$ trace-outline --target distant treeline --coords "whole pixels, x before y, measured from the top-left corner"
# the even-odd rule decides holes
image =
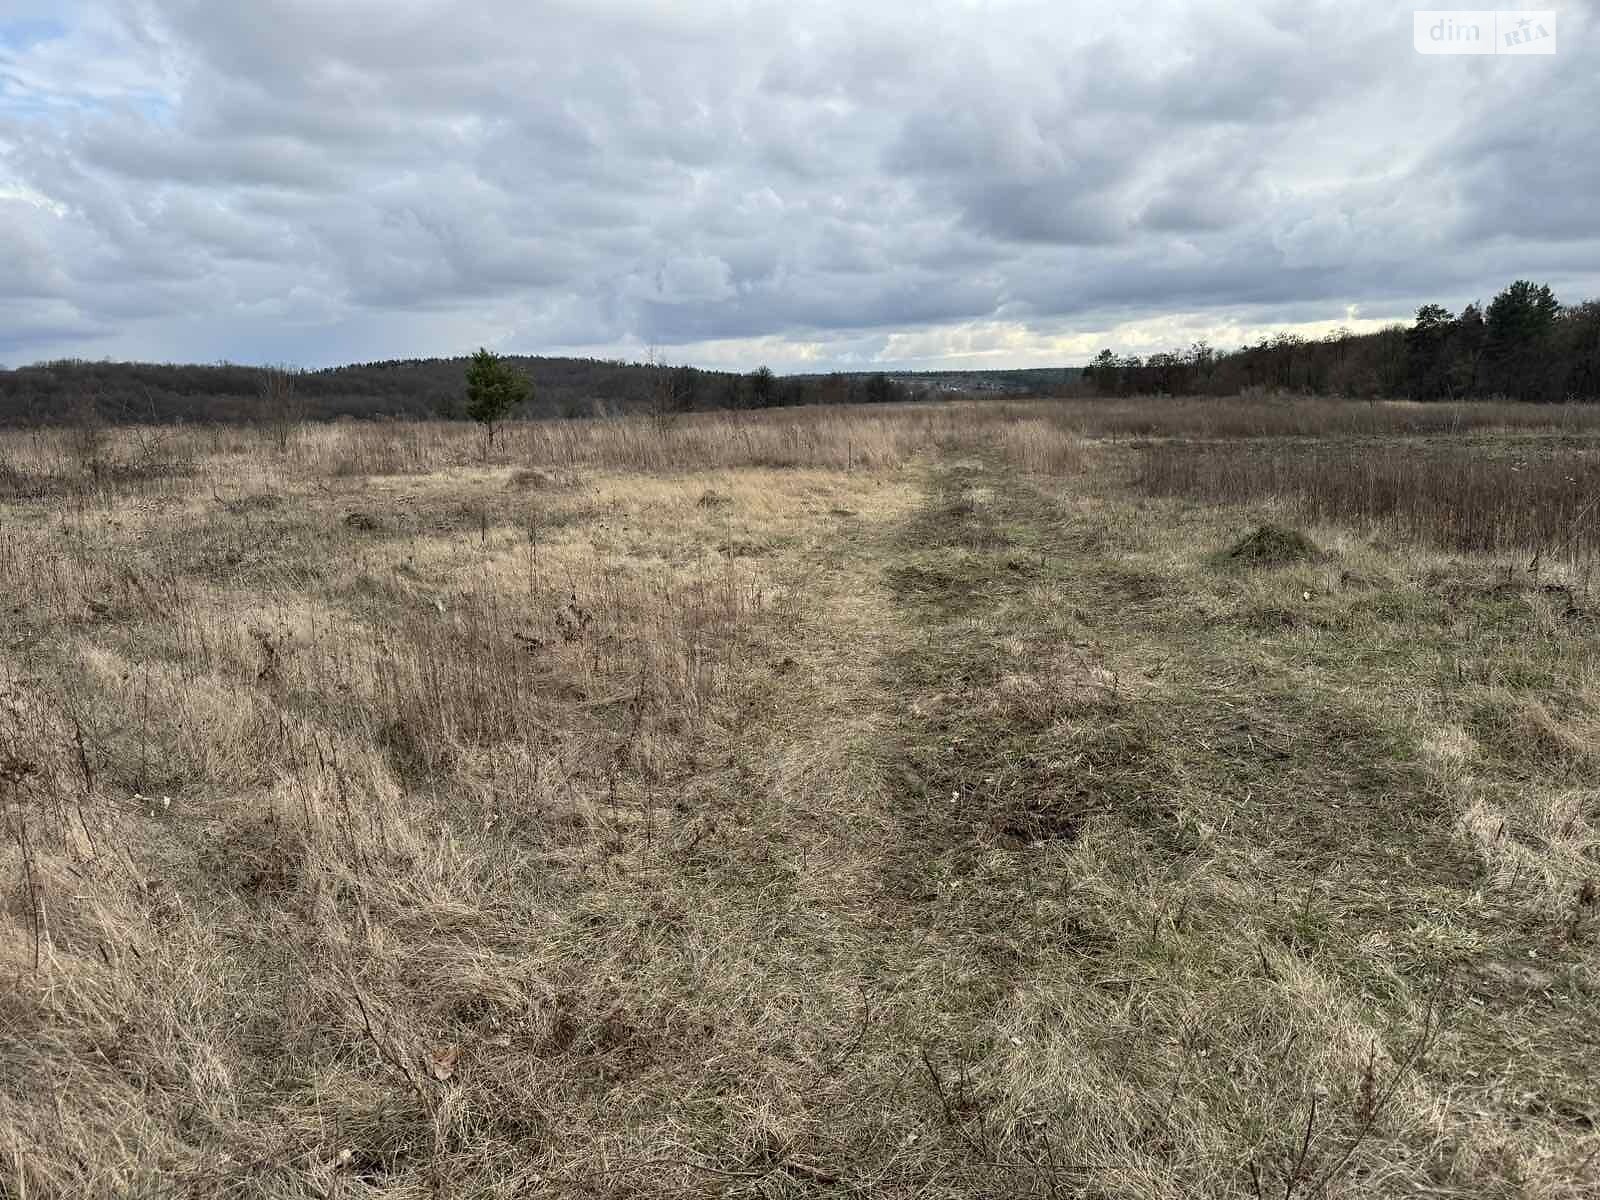
[[[746,374],[605,360],[508,356],[503,360],[534,382],[534,396],[519,415],[584,417],[613,412],[680,412],[719,408],[759,408],[818,403],[841,404],[894,402],[913,398],[921,392],[880,374],[781,377],[764,367]],[[267,369],[230,364],[186,365],[61,360],[0,372],[0,425],[50,424],[79,419],[86,414],[117,422],[248,422],[262,416]],[[308,419],[457,417],[463,415],[467,357],[376,362],[290,373],[297,415]]]
[[[519,415],[582,417],[618,412],[679,412],[817,404],[887,403],[954,391],[1121,395],[1230,395],[1256,388],[1331,395],[1449,400],[1496,397],[1538,402],[1600,401],[1600,299],[1562,306],[1547,286],[1517,280],[1484,307],[1470,303],[1457,315],[1436,304],[1424,305],[1410,326],[1396,324],[1366,335],[1339,329],[1319,340],[1283,333],[1227,352],[1199,341],[1184,350],[1136,357],[1103,350],[1085,369],[938,373],[892,377],[881,373],[778,376],[765,367],[745,374],[610,360],[508,356],[504,360],[534,382],[534,396]],[[263,417],[268,369],[230,364],[186,365],[59,360],[0,372],[0,425],[52,424],[94,415],[103,420],[134,422],[245,422]],[[296,415],[308,419],[462,417],[468,358],[383,361],[290,373]]]
[[[1367,335],[1338,330],[1317,341],[1283,333],[1231,352],[1219,352],[1199,341],[1184,351],[1122,358],[1104,349],[1086,369],[1090,389],[1100,394],[1236,394],[1253,386],[1332,395],[1447,400],[1499,397],[1531,402],[1592,401],[1600,399],[1600,300],[1562,306],[1547,286],[1518,280],[1495,297],[1485,309],[1470,303],[1457,316],[1438,304],[1423,305],[1411,326],[1397,324]]]

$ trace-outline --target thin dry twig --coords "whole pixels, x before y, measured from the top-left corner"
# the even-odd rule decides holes
[[[361,1015],[365,1034],[383,1060],[400,1073],[411,1089],[431,1111],[434,1100],[401,1056],[378,1035],[359,987],[353,978],[347,978],[348,983]]]
[[[1403,1060],[1399,1063],[1389,1084],[1368,1107],[1368,1111],[1349,1144],[1339,1157],[1316,1181],[1311,1190],[1313,1194],[1325,1188],[1343,1171],[1362,1143],[1368,1137],[1382,1113],[1398,1091],[1408,1073],[1421,1059],[1438,1033],[1437,1015],[1441,996],[1448,982],[1448,975],[1442,975],[1431,993],[1425,1010],[1423,1027],[1416,1042]]]

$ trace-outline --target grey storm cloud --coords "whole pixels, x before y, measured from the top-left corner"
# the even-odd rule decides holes
[[[1236,327],[1339,319],[1355,304],[1374,316],[1400,316],[1420,301],[1481,299],[1515,276],[1538,275],[1570,299],[1600,293],[1599,161],[1589,145],[1600,104],[1599,35],[1592,4],[1563,8],[1554,57],[1419,57],[1411,47],[1410,11],[1371,2],[1165,3],[1122,9],[1042,3],[779,3],[342,1],[12,0],[0,17],[0,346],[9,362],[60,354],[320,362],[465,351],[480,342],[520,352],[660,353],[715,365],[884,363],[911,341],[927,366],[982,349],[982,330],[1009,329],[1004,345],[1060,354],[1061,337],[1123,327]]]

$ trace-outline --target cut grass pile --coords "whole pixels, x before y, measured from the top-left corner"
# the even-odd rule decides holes
[[[1313,559],[1318,555],[1317,549],[1309,539],[1297,531],[1267,523],[1258,526],[1255,530],[1232,545],[1226,552],[1226,559],[1233,563],[1248,566],[1281,566]]]

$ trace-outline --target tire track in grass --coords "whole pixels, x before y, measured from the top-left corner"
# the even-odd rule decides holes
[[[1030,1107],[1006,1069],[1022,1041],[1005,1032],[1006,1013],[1054,955],[1070,952],[1087,978],[1120,933],[1083,905],[1059,904],[1061,859],[1095,815],[1148,825],[1151,838],[1171,841],[1155,783],[1169,767],[1159,738],[1096,666],[1091,649],[1074,647],[1076,614],[1041,607],[1042,586],[1072,563],[1060,540],[1059,516],[1048,498],[983,455],[932,464],[925,503],[882,547],[884,576],[897,609],[898,628],[885,644],[880,676],[897,716],[880,743],[888,835],[878,857],[877,904],[885,974],[893,978],[892,1030],[922,1087],[919,1099],[939,1140],[926,1151],[948,1178],[964,1179],[962,1194],[1077,1195],[1088,1168],[1056,1157],[1059,1116]],[[1075,662],[1064,680],[1044,665],[1063,653]],[[1069,742],[1061,742],[1062,721],[1077,717]]]
[[[1170,766],[1158,732],[1141,719],[1078,626],[1077,613],[1041,609],[1042,585],[1073,565],[1062,553],[1057,515],[1047,497],[984,460],[967,459],[935,469],[926,506],[899,532],[886,573],[908,633],[884,666],[888,687],[901,704],[901,723],[891,750],[892,777],[904,846],[885,867],[885,892],[912,906],[927,898],[930,873],[961,872],[973,854],[993,850],[1016,852],[1074,840],[1088,817],[1115,810],[1160,832],[1166,817],[1155,783]],[[1062,721],[1080,717],[1071,745],[1058,741]],[[1067,678],[1054,669],[1065,658]]]

